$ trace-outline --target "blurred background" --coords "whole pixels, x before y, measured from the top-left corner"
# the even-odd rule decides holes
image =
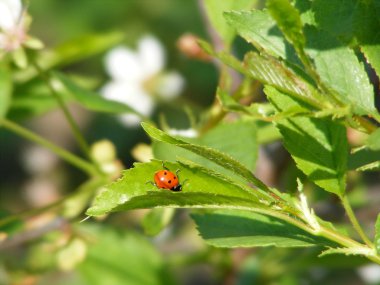
[[[101,220],[78,223],[86,216],[82,215],[73,220],[61,218],[52,214],[35,215],[25,221],[17,220],[0,229],[0,240],[4,239],[4,233],[17,233],[22,228],[23,235],[17,235],[12,243],[0,248],[0,284],[71,284],[75,285],[114,284],[227,284],[380,284],[362,277],[376,275],[378,268],[365,267],[361,272],[352,269],[367,263],[363,258],[354,257],[347,261],[344,256],[333,256],[319,259],[315,256],[318,250],[308,249],[291,250],[285,249],[219,249],[208,247],[198,235],[185,209],[166,212],[170,225],[158,234],[146,232],[144,221],[147,214],[163,216],[161,212],[137,211],[112,215]],[[115,46],[122,46],[137,52],[142,37],[150,36],[159,41],[166,54],[163,73],[175,71],[183,80],[177,96],[172,100],[163,100],[158,96],[150,118],[154,121],[178,130],[188,130],[191,126],[189,107],[196,118],[213,105],[219,75],[215,64],[208,59],[194,59],[184,54],[179,47],[179,41],[186,33],[211,41],[205,16],[199,1],[151,0],[128,1],[112,0],[106,1],[40,0],[30,2],[28,10],[33,19],[30,33],[43,41],[48,49],[60,50],[62,57],[55,67],[75,77],[85,86],[98,92],[113,79],[107,68],[106,58],[110,48],[98,51],[94,46],[116,36]],[[84,182],[85,176],[50,152],[0,128],[0,218],[22,212],[27,216],[37,209],[48,205],[70,194]],[[115,115],[90,112],[75,104],[70,104],[70,109],[90,144],[106,139],[112,142],[121,164],[127,169],[136,161],[151,157],[148,150],[142,144],[149,144],[150,140],[139,126],[127,126]],[[75,153],[80,152],[62,112],[44,98],[38,108],[32,107],[33,99],[48,91],[39,80],[35,79],[19,85],[15,103],[10,112],[10,117],[55,143]],[[260,171],[281,172],[281,180],[268,174],[267,182],[277,185],[294,185],[295,177],[301,175],[278,142],[261,149]],[[340,219],[343,214],[341,207],[329,207],[337,201],[329,201],[319,205],[319,214]],[[358,182],[355,200],[358,206],[367,203],[368,198]],[[234,48],[237,55],[241,54],[249,47],[240,39],[235,39]],[[29,76],[27,70],[16,73],[21,82]],[[331,199],[321,192],[312,199],[320,201]],[[76,208],[68,202],[66,212]],[[364,219],[377,213],[363,213]],[[90,37],[98,34],[97,41]]]

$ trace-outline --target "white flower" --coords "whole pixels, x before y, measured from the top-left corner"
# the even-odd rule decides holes
[[[181,75],[176,72],[163,73],[166,59],[164,50],[160,42],[152,36],[145,36],[139,41],[137,51],[124,47],[117,47],[112,50],[106,55],[105,62],[106,69],[112,80],[104,86],[101,91],[102,95],[106,98],[127,104],[143,116],[149,117],[153,112],[155,103],[153,96],[157,96],[163,99],[171,99],[179,95],[184,86],[184,81]],[[141,121],[140,117],[134,114],[126,114],[119,117],[121,122],[127,126],[137,126]]]
[[[7,51],[18,49],[26,39],[26,30],[24,18],[25,14],[23,10],[22,4],[20,0],[0,0],[0,49]]]

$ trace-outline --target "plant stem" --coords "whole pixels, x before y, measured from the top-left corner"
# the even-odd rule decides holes
[[[69,124],[78,143],[80,148],[85,155],[88,159],[92,160],[90,153],[90,148],[87,143],[82,134],[77,124],[68,109],[64,101],[55,89],[52,84],[50,75],[39,66],[36,60],[32,59],[31,62],[41,77],[46,83],[52,95],[55,99],[62,110]]]
[[[87,173],[91,176],[96,176],[101,173],[90,163],[82,159],[60,147],[52,143],[38,135],[17,124],[6,119],[0,120],[0,125],[13,132],[27,139],[43,146],[49,149],[63,159],[71,164]]]
[[[341,197],[342,204],[346,212],[348,217],[354,228],[355,229],[362,239],[369,247],[373,247],[373,243],[372,243],[364,232],[357,219],[349,201],[347,195],[343,195],[343,197]]]
[[[78,194],[78,192],[85,190],[85,191],[89,190],[94,190],[108,182],[104,177],[97,177],[90,179],[84,183],[75,191],[58,200],[47,205],[39,208],[35,208],[28,210],[15,214],[8,216],[0,220],[0,227],[1,227],[17,220],[37,215],[41,213],[46,212],[55,208],[62,206],[65,202],[73,197]]]

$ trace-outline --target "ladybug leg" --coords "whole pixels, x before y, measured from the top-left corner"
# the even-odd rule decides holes
[[[178,178],[178,174],[181,170],[181,169],[177,169],[175,173]]]
[[[182,186],[187,182],[189,181],[189,179],[185,179],[185,180],[181,182]]]
[[[148,181],[144,184],[150,184],[157,187],[156,183],[155,183],[152,181]]]

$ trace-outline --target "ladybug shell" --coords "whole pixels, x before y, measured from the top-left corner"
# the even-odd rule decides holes
[[[167,170],[160,170],[155,173],[154,177],[154,181],[157,187],[159,188],[166,189],[174,191],[181,191],[181,185],[179,184],[179,180],[177,176],[172,172]]]

